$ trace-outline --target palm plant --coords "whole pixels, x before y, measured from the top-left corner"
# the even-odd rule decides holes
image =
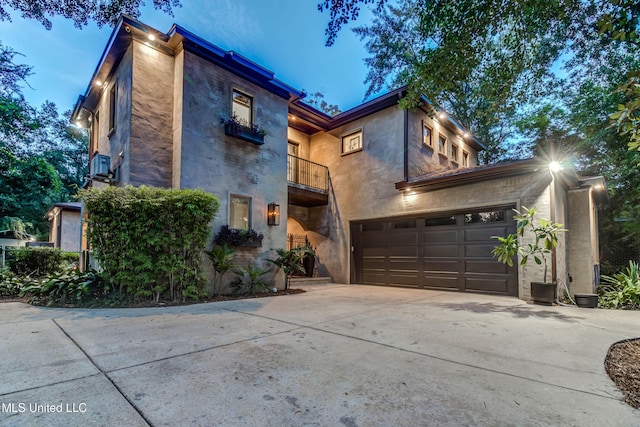
[[[279,256],[275,259],[266,259],[270,262],[281,268],[285,274],[285,290],[289,288],[289,276],[297,272],[305,273],[305,270],[302,264],[302,260],[306,253],[297,249],[286,250],[282,248],[274,249]]]
[[[221,294],[223,277],[227,271],[233,267],[232,261],[234,253],[234,250],[230,248],[225,244],[221,245],[213,245],[211,251],[205,251],[211,261],[215,273],[213,281],[213,296],[217,296]]]
[[[234,294],[255,296],[256,293],[269,291],[270,285],[261,277],[269,273],[269,269],[262,269],[256,266],[249,265],[245,268],[238,268],[233,270],[238,276],[232,281],[230,285],[232,288]]]

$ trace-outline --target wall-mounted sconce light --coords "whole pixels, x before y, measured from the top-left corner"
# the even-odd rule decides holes
[[[280,224],[280,206],[274,202],[268,204],[267,219],[267,224],[270,226],[279,226]]]

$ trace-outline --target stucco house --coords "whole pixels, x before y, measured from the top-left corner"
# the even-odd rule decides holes
[[[331,118],[303,102],[304,94],[277,79],[273,73],[234,52],[215,46],[176,24],[166,34],[124,15],[116,26],[84,96],[80,97],[72,117],[80,125],[90,128],[91,185],[149,185],[173,188],[201,188],[218,196],[222,207],[212,226],[212,236],[223,226],[254,229],[264,235],[262,247],[239,250],[238,262],[269,257],[271,248],[285,247],[287,234],[305,234],[316,249],[320,274],[340,283],[369,284],[503,294],[529,300],[529,281],[538,279],[539,267],[507,267],[492,258],[493,237],[515,230],[512,208],[536,206],[541,216],[563,223],[570,231],[563,235],[553,260],[553,278],[570,283],[572,292],[592,292],[598,275],[597,205],[607,198],[603,178],[580,178],[572,170],[550,171],[548,163],[536,159],[478,167],[477,155],[485,146],[445,111],[432,110],[426,99],[424,109],[402,110],[397,104],[405,92],[403,87]],[[246,125],[259,126],[263,133],[234,128],[231,118]]]

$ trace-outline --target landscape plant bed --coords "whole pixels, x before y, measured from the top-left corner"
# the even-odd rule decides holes
[[[624,401],[635,408],[640,409],[640,338],[621,341],[616,343],[611,346],[605,359],[605,369],[609,376],[617,386],[624,393]]]
[[[258,293],[254,295],[220,295],[216,297],[209,297],[197,300],[175,301],[162,301],[158,303],[151,301],[125,302],[118,304],[113,304],[106,301],[96,301],[83,305],[67,304],[49,305],[49,307],[82,308],[133,308],[156,307],[177,306],[198,304],[234,300],[261,298],[304,293],[305,291],[301,289],[288,289],[286,290],[278,290],[278,292],[272,292]],[[0,298],[0,303],[7,302],[17,302],[30,303],[29,298],[25,297],[20,298],[16,297],[11,297],[7,298]],[[32,305],[42,305],[35,303],[31,302]]]

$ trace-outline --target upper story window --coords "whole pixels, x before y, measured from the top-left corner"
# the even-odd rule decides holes
[[[229,228],[233,229],[246,230],[251,228],[251,219],[250,215],[251,211],[251,198],[249,197],[232,194],[230,195],[229,210]]]
[[[110,90],[109,95],[109,130],[108,135],[111,136],[115,132],[116,122],[117,95],[117,82],[114,82]]]
[[[462,158],[462,166],[465,167],[469,167],[469,153],[465,151],[463,151]]]
[[[237,118],[237,119],[242,125],[249,126],[253,125],[253,98],[246,94],[234,89],[232,95],[232,116]]]
[[[94,116],[94,119],[91,126],[93,142],[93,149],[90,151],[94,151],[99,149],[100,127],[100,114],[97,110]]]
[[[423,121],[422,124],[422,141],[424,145],[431,147],[433,146],[432,135],[433,133],[432,128],[427,125],[425,121]]]
[[[447,138],[443,134],[439,134],[438,141],[438,153],[445,155],[446,155],[446,144]]]
[[[363,133],[361,128],[346,134],[342,138],[342,154],[347,154],[353,152],[362,150],[363,146]]]
[[[451,145],[451,155],[450,153],[451,161],[454,162],[458,163],[458,145],[453,143]]]

